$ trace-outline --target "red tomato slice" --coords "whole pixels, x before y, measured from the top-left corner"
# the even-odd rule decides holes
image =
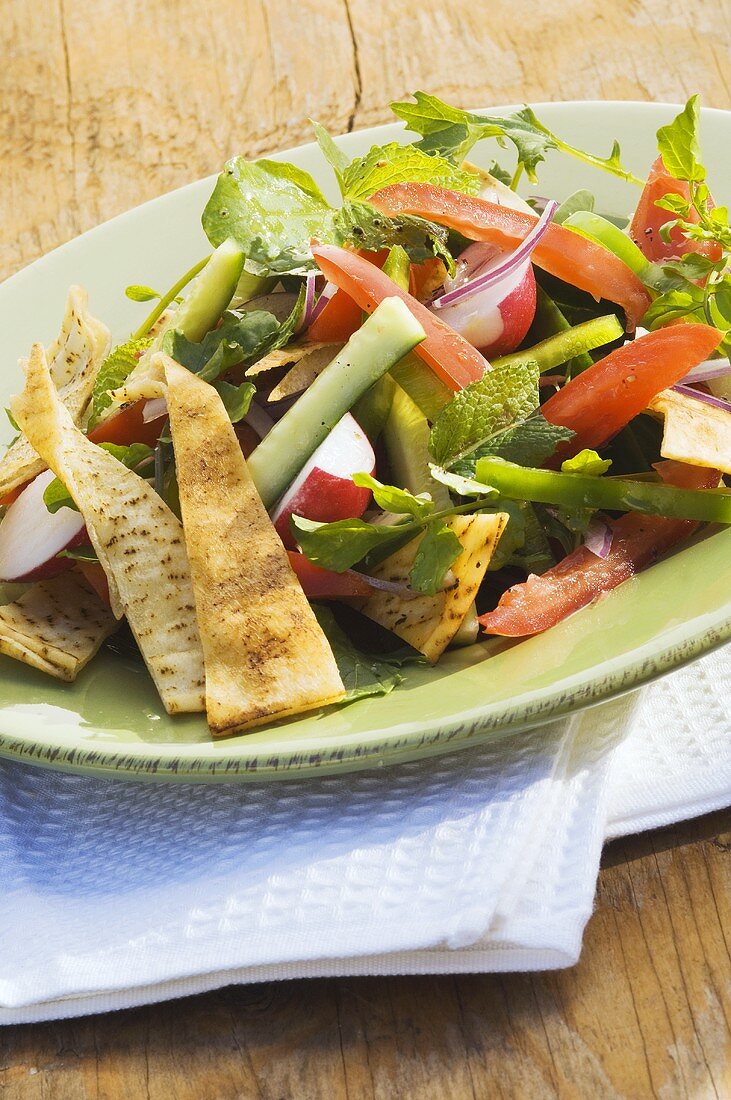
[[[0,506],[6,507],[13,503],[21,494],[30,482],[26,482],[11,490],[0,499]]]
[[[344,290],[337,290],[307,330],[307,339],[311,342],[340,342],[345,343],[360,326],[362,322],[362,309]],[[378,268],[382,268],[390,252],[387,248],[376,253],[358,249],[358,254]]]
[[[515,248],[529,233],[537,221],[535,216],[478,198],[458,193],[430,184],[404,183],[388,186],[371,197],[369,202],[387,215],[409,214],[421,216],[456,230],[469,239],[489,241],[503,248]],[[650,305],[650,296],[640,280],[619,258],[599,244],[556,224],[551,224],[532,255],[533,262],[551,274],[589,293],[597,299],[605,298],[620,305],[625,311],[629,327],[634,329]]]
[[[688,182],[676,180],[666,170],[661,156],[658,157],[651,168],[630,225],[630,236],[649,261],[662,261],[691,252],[699,253],[715,261],[721,258],[721,248],[716,242],[696,241],[688,240],[677,227],[671,230],[669,243],[664,242],[658,230],[674,217],[672,213],[656,205],[658,200],[668,195],[679,195],[687,201],[691,197]],[[693,209],[688,220],[697,223],[699,219],[697,214]]]
[[[505,591],[496,609],[478,618],[486,633],[512,637],[521,637],[542,632],[612,589],[650,564],[675,545],[690,536],[698,526],[697,522],[628,513],[612,524],[613,540],[608,556],[602,560],[583,545],[541,576],[534,575]],[[658,464],[657,468],[666,481],[685,488],[710,489],[719,486],[719,471],[672,462]]]
[[[615,350],[576,377],[541,405],[541,412],[552,423],[572,429],[576,434],[570,441],[559,448],[559,457],[564,458],[587,447],[598,448],[609,440],[633,418],[644,410],[653,396],[678,382],[690,369],[706,359],[716,347],[721,337],[716,329],[706,325],[694,323],[667,327],[650,333]]]
[[[402,290],[386,275],[366,259],[354,253],[333,245],[313,246],[313,255],[328,280],[347,292],[360,308],[370,313],[387,297],[399,296],[426,331],[426,339],[413,350],[428,364],[445,384],[455,391],[482,377],[488,365],[483,356],[471,345],[408,293]]]
[[[340,573],[328,570],[311,563],[301,552],[287,551],[290,563],[299,580],[305,594],[309,599],[331,599],[361,597],[373,595],[373,589],[362,577],[350,570]]]
[[[155,447],[162,428],[163,418],[161,418],[145,423],[143,417],[145,401],[141,400],[120,410],[101,423],[89,433],[88,438],[95,443],[107,442],[127,446],[133,443],[142,443]]]

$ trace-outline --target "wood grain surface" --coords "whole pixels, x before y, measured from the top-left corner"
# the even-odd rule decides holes
[[[707,105],[731,109],[731,4],[726,0],[671,5],[665,0],[386,0],[47,0],[0,0],[0,277],[5,277],[49,249],[124,209],[219,168],[226,155],[272,151],[305,137],[312,116],[337,132],[386,120],[388,101],[421,86],[465,105],[531,100],[597,98],[680,100],[698,90]],[[149,1097],[161,1100],[256,1097],[268,1100],[501,1097],[658,1098],[731,1098],[731,815],[718,815],[609,845],[580,964],[571,971],[534,975],[332,980],[237,987],[183,1001],[89,1019],[0,1029],[0,1094],[8,1100]]]

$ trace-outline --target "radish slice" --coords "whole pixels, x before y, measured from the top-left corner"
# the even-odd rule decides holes
[[[0,581],[37,580],[54,576],[74,566],[70,559],[59,559],[55,556],[63,550],[87,541],[84,521],[81,514],[69,508],[62,508],[53,514],[48,511],[43,501],[43,492],[56,476],[50,471],[46,471],[31,482],[9,508],[0,525]]]
[[[332,522],[342,519],[361,517],[370,502],[370,490],[355,485],[351,477],[358,472],[374,473],[375,467],[375,456],[369,440],[351,414],[347,412],[309,459],[296,479],[282,497],[272,513],[272,520],[286,547],[293,548],[296,544],[289,526],[289,519],[292,514],[320,522]]]

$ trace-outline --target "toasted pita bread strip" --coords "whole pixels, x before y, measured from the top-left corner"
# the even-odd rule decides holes
[[[108,579],[113,610],[118,617],[125,614],[168,713],[204,709],[204,669],[182,525],[148,483],[117,461],[112,455],[91,443],[73,424],[54,387],[41,345],[34,346],[28,366],[25,391],[12,402],[13,413],[34,447],[69,490],[85,520],[89,536]]]
[[[726,473],[731,473],[731,412],[668,389],[661,392],[649,403],[648,411],[660,415],[664,420],[664,430],[660,453],[663,458],[678,460],[688,464],[718,469]]]
[[[271,351],[249,367],[246,372],[246,377],[255,377],[261,374],[274,370],[293,366],[314,354],[319,353],[324,349],[330,349],[331,354],[327,361],[335,356],[342,347],[343,343],[332,343],[314,342],[312,343],[290,344],[289,346]]]
[[[97,372],[109,349],[110,333],[104,324],[91,316],[87,308],[88,293],[80,287],[72,286],[69,291],[61,331],[48,352],[51,377],[61,400],[68,410],[74,423],[79,424],[89,402]],[[0,460],[0,497],[35,477],[46,469],[46,465],[34,451],[22,433]]]
[[[458,584],[433,596],[424,595],[406,599],[399,595],[379,590],[358,606],[365,615],[391,631],[421,652],[433,663],[437,661],[457,632],[473,602],[508,518],[503,512],[494,515],[456,516],[448,524],[465,548],[451,568]],[[418,538],[399,550],[373,570],[373,575],[399,583],[406,583],[419,543]]]
[[[79,672],[97,652],[102,642],[118,628],[118,622],[80,574],[72,571],[44,582],[39,582],[12,603],[0,607],[0,652],[67,682],[73,681]]]
[[[344,344],[312,344],[307,354],[299,358],[287,373],[272,390],[268,399],[272,403],[298,394],[304,391],[336,356],[342,349]]]
[[[206,671],[206,707],[210,729],[215,736],[228,734],[342,699],[345,691],[330,647],[290,566],[287,555],[257,492],[225,409],[215,389],[167,357],[162,357],[168,386],[167,400],[178,474],[179,491]]]

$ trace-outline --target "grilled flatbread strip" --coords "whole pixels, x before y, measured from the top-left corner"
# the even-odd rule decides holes
[[[113,615],[80,574],[70,571],[59,576],[36,584],[14,602],[0,607],[0,652],[67,682],[73,681],[79,672],[96,653],[104,640],[117,630],[118,624]]]
[[[287,555],[255,488],[225,408],[214,388],[166,356],[155,356],[163,364],[168,387],[167,400],[177,468],[182,514],[205,662],[207,716],[212,734],[221,736],[339,700],[345,692],[331,649],[289,564]]]
[[[448,524],[462,544],[463,552],[451,568],[457,582],[454,586],[433,596],[420,595],[410,599],[385,591],[379,591],[358,605],[364,614],[400,637],[435,663],[455,636],[476,595],[508,518],[506,513],[454,516]],[[400,583],[406,583],[419,543],[417,539],[398,550],[373,570],[373,575]]]
[[[112,607],[117,617],[126,616],[165,707],[171,713],[204,709],[204,677],[203,660],[182,525],[150,485],[104,450],[92,443],[75,427],[54,386],[41,344],[31,350],[24,392],[12,401],[13,414],[34,448],[66,486],[84,518],[92,544],[108,578]]]
[[[61,331],[47,353],[52,380],[74,423],[79,424],[88,406],[98,370],[110,347],[110,332],[104,324],[90,315],[87,308],[87,293],[81,287],[73,286],[69,290]],[[26,437],[22,433],[0,460],[0,496],[4,496],[13,489],[24,484],[46,469],[46,464],[35,452]]]

